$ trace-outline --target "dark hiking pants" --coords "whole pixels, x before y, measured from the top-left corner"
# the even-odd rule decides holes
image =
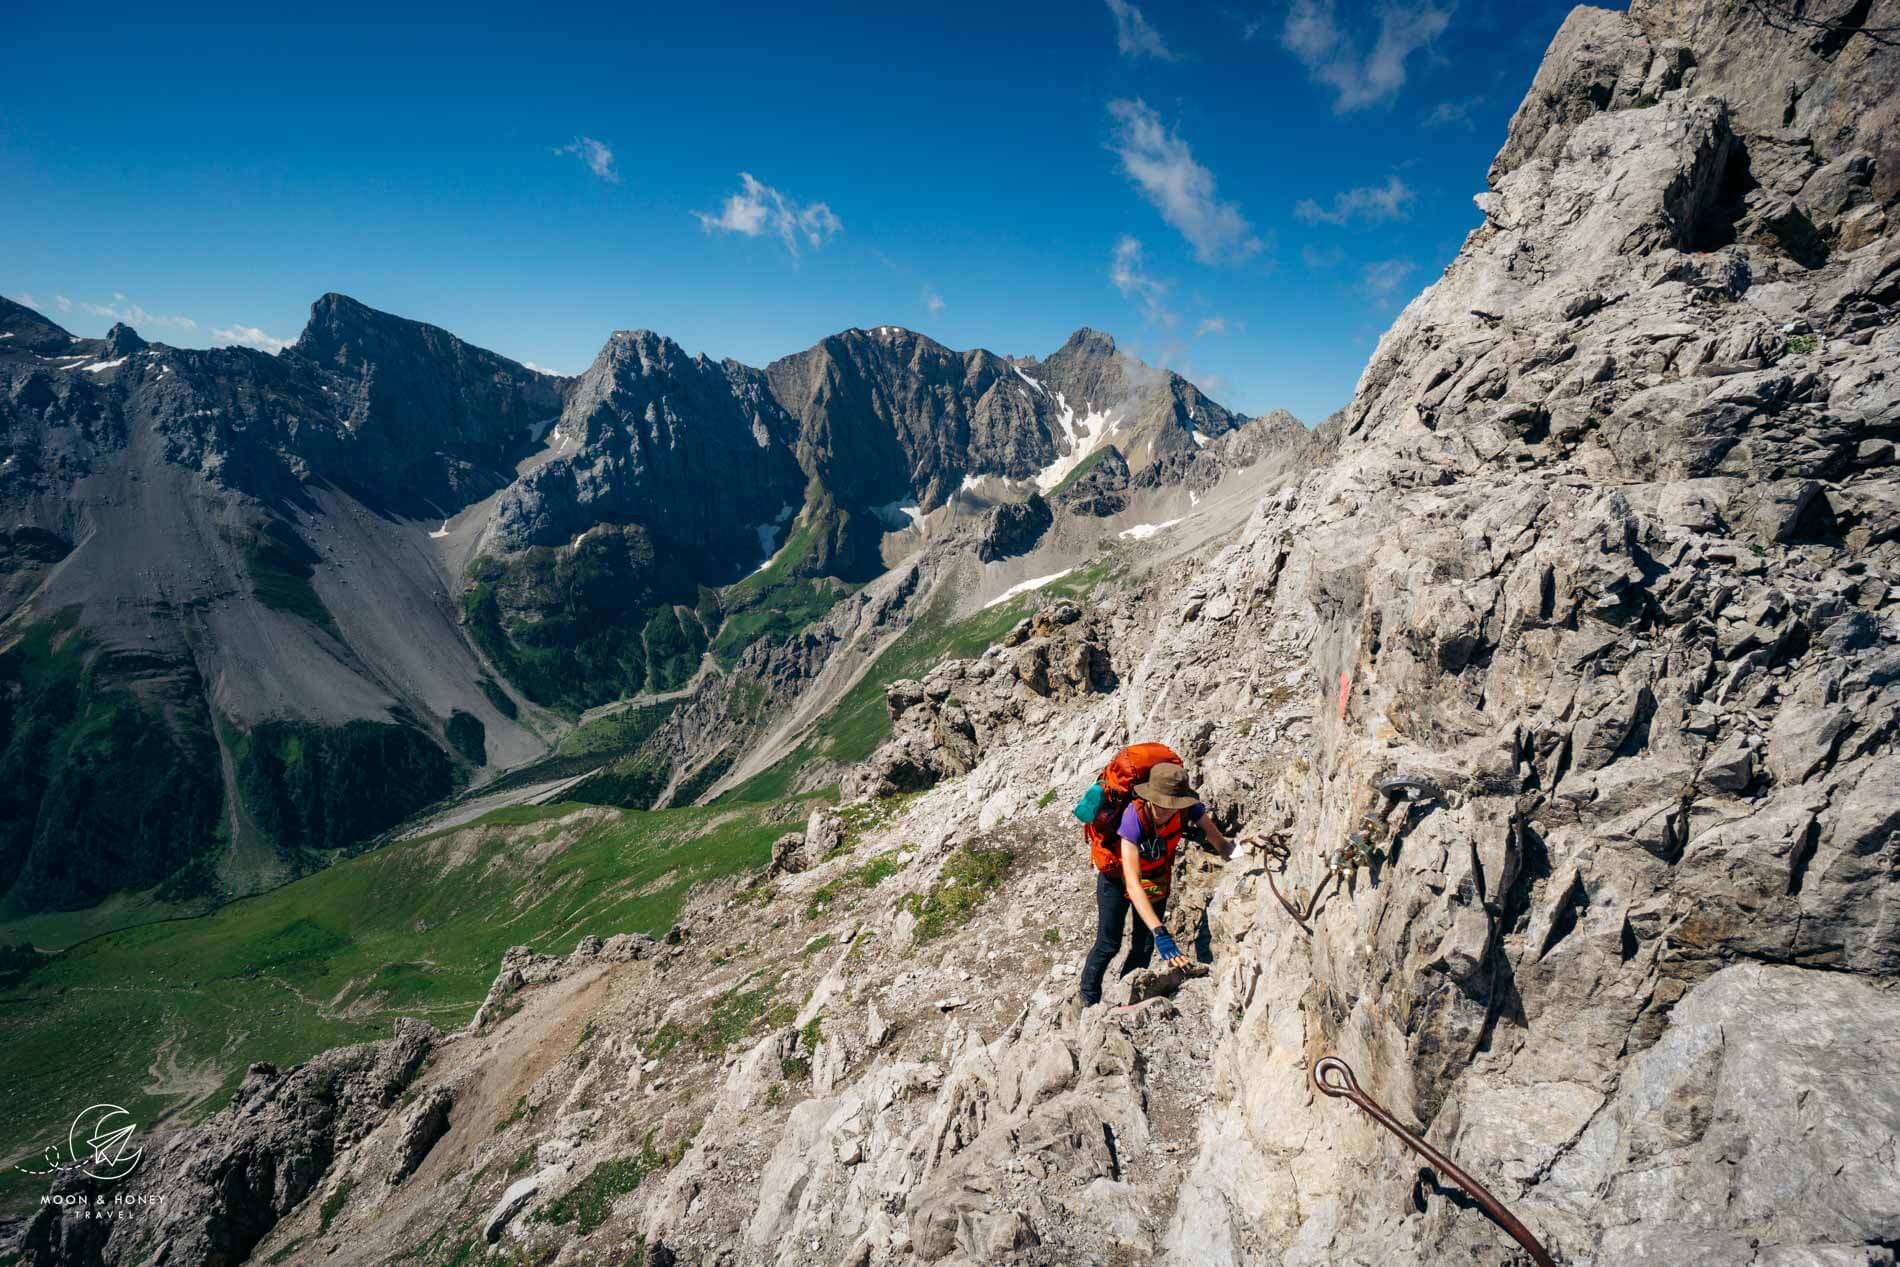
[[[1132,907],[1121,876],[1112,877],[1098,872],[1096,891],[1098,911],[1098,928],[1095,942],[1086,959],[1081,973],[1080,996],[1086,1006],[1099,1002],[1103,980],[1110,962],[1121,948],[1124,925],[1129,922]],[[1142,921],[1136,916],[1129,950],[1118,975],[1124,976],[1151,963],[1154,946],[1152,934]],[[1166,900],[1150,898],[1158,919],[1165,919]]]

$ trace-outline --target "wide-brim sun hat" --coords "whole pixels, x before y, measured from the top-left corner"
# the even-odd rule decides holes
[[[1159,807],[1172,810],[1184,809],[1200,802],[1199,794],[1190,786],[1185,769],[1177,764],[1162,762],[1152,767],[1146,781],[1135,786],[1134,793],[1142,799]]]

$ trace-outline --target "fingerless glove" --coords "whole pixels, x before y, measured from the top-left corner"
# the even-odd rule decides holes
[[[1168,930],[1164,927],[1157,927],[1153,933],[1153,940],[1157,952],[1164,961],[1172,960],[1182,956],[1179,948]]]

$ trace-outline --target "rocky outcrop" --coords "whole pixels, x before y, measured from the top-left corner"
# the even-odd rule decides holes
[[[404,1018],[389,1041],[333,1050],[285,1072],[265,1064],[253,1065],[227,1107],[196,1129],[169,1135],[142,1160],[139,1214],[101,1225],[92,1247],[78,1246],[58,1207],[46,1205],[27,1230],[23,1248],[29,1262],[62,1263],[151,1261],[203,1264],[207,1267],[236,1267],[283,1216],[322,1188],[333,1161],[366,1138],[384,1121],[442,1036],[424,1022]],[[426,1124],[405,1134],[422,1153],[434,1141]],[[76,1178],[65,1191],[93,1193],[104,1186]]]
[[[885,700],[893,732],[866,764],[845,778],[846,793],[883,796],[920,790],[972,770],[984,753],[1008,734],[1050,723],[1065,701],[1114,689],[1117,679],[1109,651],[1104,621],[1063,600],[1023,620],[978,659],[945,661],[920,680],[899,680],[885,689]]]
[[[1051,499],[1055,504],[1078,514],[1107,518],[1127,509],[1130,478],[1129,467],[1119,448],[1111,443],[1102,449],[1099,456],[1078,473],[1070,482],[1053,493]]]
[[[995,507],[985,516],[976,549],[978,559],[984,563],[1025,553],[1034,548],[1054,520],[1048,504],[1040,495],[1032,494],[1026,501],[1018,503],[1004,503]]]
[[[1869,155],[1874,169],[1874,201],[1888,205],[1900,191],[1900,151],[1896,151],[1896,121],[1900,119],[1900,59],[1895,46],[1896,23],[1891,4],[1868,0],[1838,0],[1817,4],[1796,4],[1781,0],[1742,4],[1703,4],[1688,0],[1637,0],[1629,14],[1662,59],[1693,65],[1693,77],[1684,71],[1683,82],[1691,92],[1724,98],[1732,104],[1740,126],[1751,135],[1766,137],[1789,132],[1809,138],[1823,164],[1860,151]]]
[[[400,1183],[415,1171],[431,1150],[449,1130],[455,1098],[452,1088],[440,1086],[433,1088],[412,1107],[403,1121],[396,1144],[396,1159],[388,1173],[388,1183]]]

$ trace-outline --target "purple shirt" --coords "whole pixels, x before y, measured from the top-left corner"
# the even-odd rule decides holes
[[[1142,849],[1144,856],[1154,857],[1154,838],[1145,833],[1138,809],[1139,801],[1131,801],[1122,816],[1119,828],[1119,835]],[[1197,822],[1205,812],[1205,806],[1198,802],[1180,812],[1184,828]]]

